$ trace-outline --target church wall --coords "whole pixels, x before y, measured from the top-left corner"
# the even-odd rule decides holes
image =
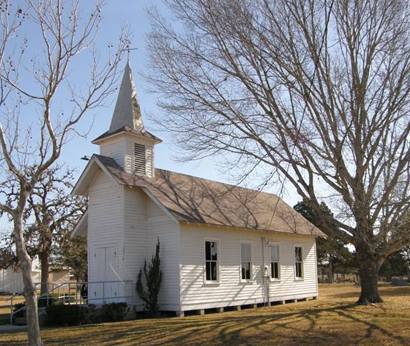
[[[127,149],[126,142],[123,138],[117,138],[109,140],[108,140],[102,144],[101,143],[100,150],[101,155],[113,158],[121,167],[124,167],[124,158]]]
[[[180,266],[181,286],[181,310],[191,310],[262,303],[317,296],[316,250],[315,237],[290,234],[261,232],[185,225],[181,227],[181,262]],[[205,282],[205,240],[214,240],[218,242],[219,270],[219,281],[215,283]],[[267,241],[278,243],[280,250],[280,280],[273,280],[263,277],[264,266],[268,265],[270,270],[270,250]],[[241,243],[251,243],[251,255],[252,269],[251,280],[242,282],[240,274],[241,258]],[[295,278],[294,246],[301,246],[303,250],[303,280]],[[263,236],[265,238],[263,247],[262,242]]]
[[[105,302],[122,301],[121,297],[125,295],[123,285],[118,283],[114,284],[113,282],[118,282],[123,280],[122,265],[122,256],[121,251],[123,244],[123,230],[124,226],[123,217],[123,194],[122,187],[114,182],[108,175],[98,170],[89,189],[88,214],[88,232],[87,236],[88,260],[89,303],[100,304]],[[102,284],[103,281],[110,281],[112,284]],[[111,300],[105,301],[106,296]]]
[[[134,289],[138,273],[143,264],[146,257],[146,248],[147,250],[146,237],[147,230],[146,221],[146,197],[142,191],[138,188],[132,189],[124,186],[123,214],[124,224],[124,279],[132,281],[134,284]],[[136,294],[134,303],[140,307],[142,303]]]
[[[154,202],[150,198],[147,201],[147,252],[146,256],[149,260],[155,253],[155,248],[158,238],[160,242],[160,251],[162,278],[161,288],[159,298],[160,309],[164,311],[180,311],[179,305],[180,301],[179,292],[179,267],[180,245],[180,238],[179,225],[174,221]]]
[[[139,270],[143,267],[145,260],[150,261],[155,252],[156,241],[159,239],[160,243],[161,268],[162,274],[162,282],[159,297],[159,302],[161,310],[178,310],[179,304],[179,291],[178,260],[179,231],[177,225],[139,188],[134,188],[124,187],[123,211],[124,227],[123,254],[124,252],[123,271],[123,276],[124,280],[136,281]],[[143,310],[143,305],[139,298],[135,295],[135,302],[138,310]]]

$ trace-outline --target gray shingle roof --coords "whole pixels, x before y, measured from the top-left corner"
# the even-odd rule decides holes
[[[156,169],[154,178],[141,177],[127,173],[111,158],[99,155],[94,155],[120,184],[145,188],[180,222],[184,223],[203,224],[268,231],[300,234],[305,235],[323,236],[323,233],[287,204],[276,195],[200,178],[161,169]]]

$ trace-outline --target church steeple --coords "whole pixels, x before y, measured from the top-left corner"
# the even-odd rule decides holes
[[[132,77],[131,69],[127,61],[122,79],[109,130],[91,142],[100,146],[100,152],[102,155],[114,158],[119,165],[128,173],[139,175],[144,175],[150,177],[154,176],[154,170],[153,153],[154,145],[160,143],[162,140],[155,136],[146,130],[143,123],[140,106],[137,99],[136,91]]]
[[[141,112],[134,83],[132,77],[132,72],[128,62],[125,67],[119,92],[114,111],[109,131],[113,132],[125,126],[127,126],[134,130],[141,131],[144,127],[141,116]]]

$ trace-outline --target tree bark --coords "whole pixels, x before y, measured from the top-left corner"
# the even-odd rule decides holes
[[[41,273],[41,290],[40,295],[48,295],[49,290],[48,289],[48,283],[49,263],[49,258],[47,254],[42,254],[40,255]]]
[[[361,293],[359,299],[357,303],[365,305],[373,303],[379,303],[383,302],[383,301],[379,294],[378,287],[378,274],[380,266],[378,260],[374,258],[374,256],[363,254],[359,255],[359,274],[361,289]]]
[[[334,283],[334,272],[333,261],[332,257],[329,258],[328,271],[328,279],[329,283]]]
[[[24,246],[23,229],[23,216],[21,212],[21,215],[15,215],[14,220],[14,232],[16,244],[16,250],[19,260],[19,266],[22,273],[24,288],[24,293],[26,309],[27,330],[28,336],[28,344],[31,346],[41,346],[42,344],[38,316],[37,297],[32,278],[32,269],[31,267],[32,263],[31,259]]]

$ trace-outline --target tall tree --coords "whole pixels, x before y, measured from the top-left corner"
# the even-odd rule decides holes
[[[389,282],[393,276],[408,276],[410,273],[410,260],[406,258],[405,251],[401,251],[396,253],[389,256],[383,264],[380,269],[380,276],[384,276]]]
[[[58,251],[65,234],[72,229],[86,209],[86,201],[78,196],[74,196],[70,194],[74,184],[74,179],[72,170],[56,165],[44,172],[35,186],[28,200],[29,205],[28,214],[34,218],[34,222],[29,229],[30,231],[29,238],[31,243],[31,247],[35,249],[35,255],[39,257],[41,272],[41,289],[40,294],[48,294],[48,275],[50,268],[50,263],[52,255],[56,255]],[[66,239],[63,245],[69,246]]]
[[[81,236],[72,237],[72,229],[68,230],[64,230],[60,236],[56,253],[56,257],[53,264],[56,268],[61,268],[68,267],[76,280],[82,282],[87,281],[87,271],[88,267],[87,256],[87,243],[85,238]]]
[[[16,257],[15,252],[13,249],[13,243],[10,238],[10,236],[6,234],[2,240],[1,238],[0,253],[0,269],[7,269],[11,267],[15,267],[16,266],[18,261]]]
[[[41,0],[37,1],[25,0],[18,2],[5,0],[1,2],[0,21],[1,30],[0,41],[0,113],[1,118],[0,135],[0,210],[12,218],[13,232],[19,264],[23,277],[26,308],[28,340],[30,345],[42,345],[39,329],[36,294],[31,275],[31,259],[26,249],[24,237],[24,215],[28,206],[29,197],[40,178],[56,161],[60,157],[63,146],[78,130],[77,124],[91,110],[101,105],[107,97],[114,91],[117,77],[117,67],[127,43],[123,36],[119,38],[117,47],[109,46],[108,58],[102,62],[95,49],[96,38],[101,20],[101,5],[97,2],[89,13],[79,8],[79,1]],[[75,73],[80,64],[90,64],[89,75],[79,75]],[[7,184],[11,180],[18,182],[14,190],[10,191]],[[10,193],[16,196],[15,200],[9,198]]]
[[[410,178],[410,42],[409,2],[405,1],[293,0],[260,1],[241,0],[168,0],[169,7],[175,18],[170,22],[152,10],[153,29],[149,41],[153,72],[150,78],[154,89],[161,93],[160,105],[166,112],[160,123],[175,134],[181,147],[186,150],[188,159],[221,154],[236,167],[245,167],[244,177],[253,170],[268,172],[265,184],[286,180],[320,217],[321,229],[355,246],[360,267],[361,293],[358,302],[364,304],[382,301],[378,290],[377,273],[384,260],[410,242]],[[338,216],[336,229],[319,206],[324,197]],[[179,23],[175,29],[171,23]]]

